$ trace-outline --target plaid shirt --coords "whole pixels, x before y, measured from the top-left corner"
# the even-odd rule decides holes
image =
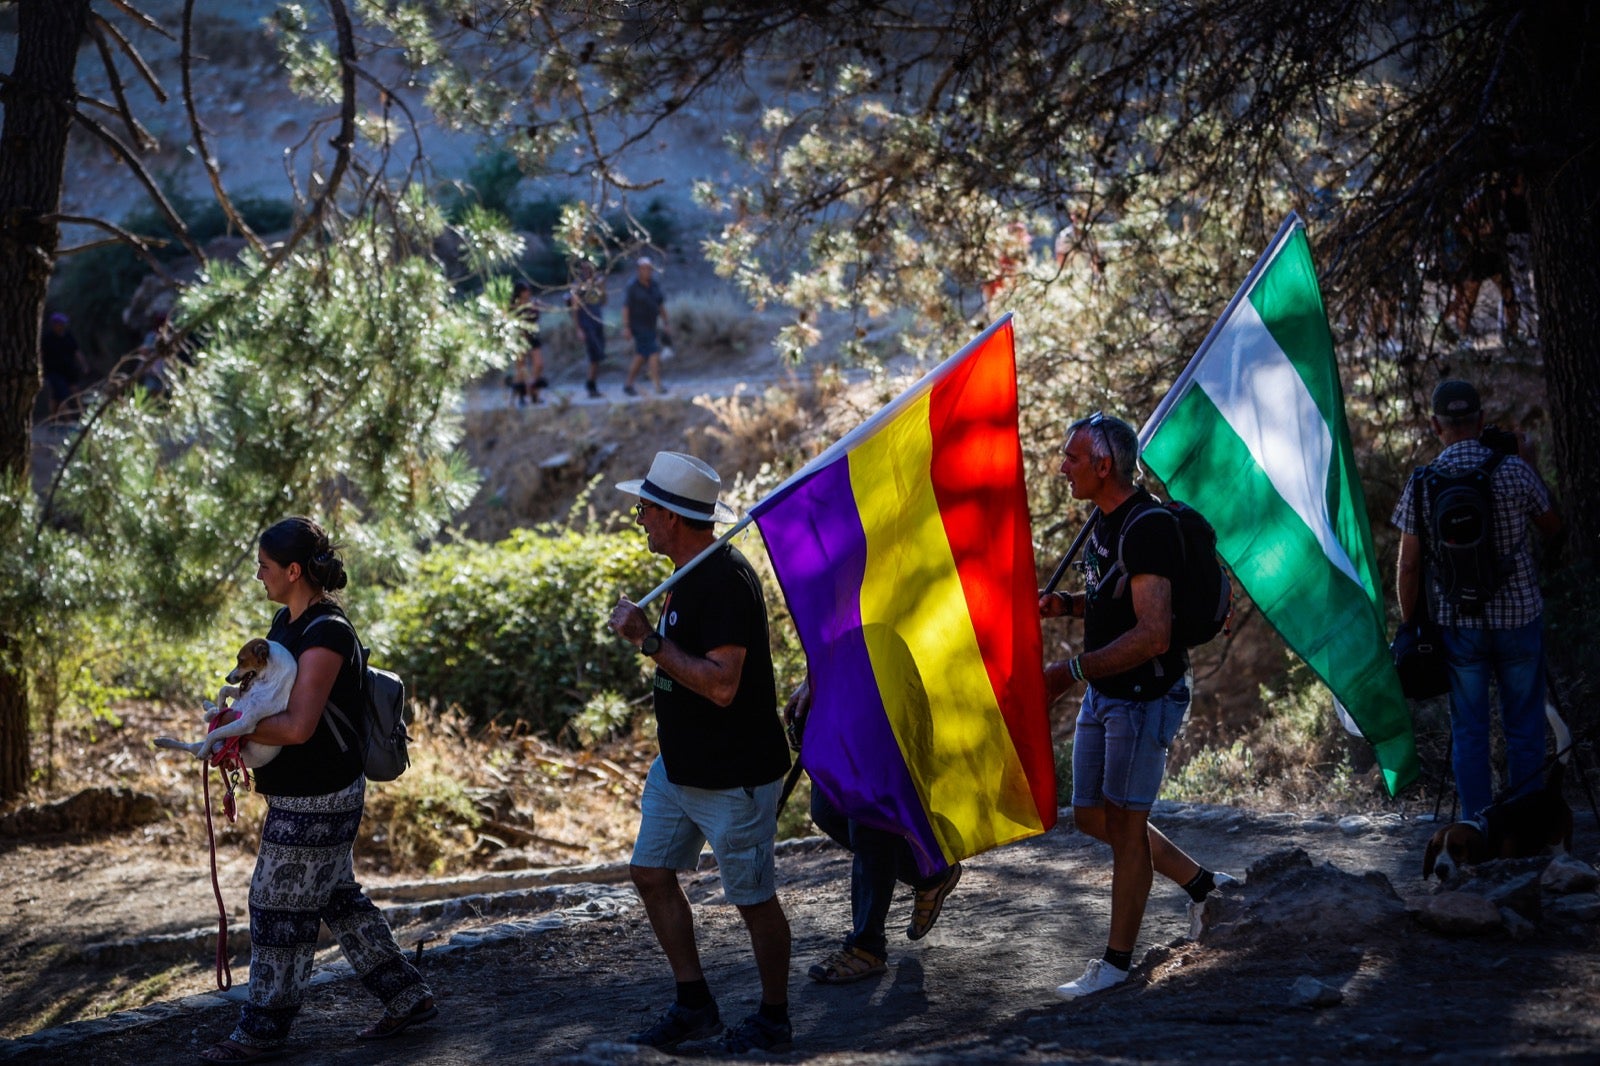
[[[1510,566],[1481,615],[1466,615],[1445,600],[1430,558],[1427,567],[1434,620],[1442,626],[1469,629],[1510,629],[1535,621],[1542,613],[1542,600],[1530,547],[1529,520],[1550,510],[1551,504],[1547,488],[1532,468],[1515,455],[1506,457],[1492,475],[1493,517],[1493,541],[1496,554]],[[1476,439],[1450,444],[1431,465],[1445,475],[1459,475],[1484,462],[1494,453]],[[1429,553],[1433,549],[1421,525],[1414,498],[1425,495],[1413,486],[1417,473],[1411,475],[1390,520],[1405,534],[1420,535]],[[1423,499],[1420,512],[1425,515],[1429,504]]]

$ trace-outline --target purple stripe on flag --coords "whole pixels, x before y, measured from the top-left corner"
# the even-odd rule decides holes
[[[815,784],[842,813],[864,824],[907,837],[923,869],[936,869],[946,864],[887,717],[864,637],[859,603],[868,547],[850,483],[847,456],[827,465],[754,513],[807,655],[813,683],[813,700],[800,759]]]

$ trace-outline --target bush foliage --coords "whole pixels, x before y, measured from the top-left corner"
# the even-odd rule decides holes
[[[412,581],[391,596],[385,613],[391,648],[389,663],[406,677],[417,699],[441,707],[458,707],[478,722],[519,719],[545,735],[555,736],[594,699],[610,692],[628,700],[648,693],[638,652],[606,630],[605,622],[620,593],[637,598],[667,575],[665,562],[649,554],[642,538],[547,529],[517,531],[497,544],[463,542],[441,546],[423,557]]]

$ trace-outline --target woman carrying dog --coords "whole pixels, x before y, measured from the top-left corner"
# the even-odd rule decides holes
[[[362,661],[354,632],[333,594],[348,584],[343,564],[327,533],[310,518],[295,516],[277,523],[260,536],[257,575],[270,601],[284,605],[274,618],[267,638],[285,645],[296,657],[298,671],[286,711],[265,719],[248,740],[284,746],[276,758],[256,771],[256,789],[268,803],[250,893],[251,959],[249,997],[233,1034],[200,1053],[204,1062],[247,1062],[277,1056],[300,1006],[321,923],[326,922],[363,985],[384,1004],[385,1014],[357,1036],[363,1039],[390,1037],[437,1014],[432,993],[398,947],[384,917],[353,878],[352,849],[363,810],[365,782],[360,742],[340,745],[323,712],[329,703],[350,708],[362,706]]]

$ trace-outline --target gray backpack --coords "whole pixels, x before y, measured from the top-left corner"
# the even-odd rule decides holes
[[[409,765],[407,724],[411,715],[403,679],[392,672],[372,667],[368,662],[365,650],[349,621],[337,615],[325,615],[312,621],[305,632],[326,620],[338,620],[350,629],[354,638],[356,661],[361,673],[362,705],[359,709],[364,721],[355,722],[348,713],[330,700],[326,706],[330,727],[341,751],[349,751],[347,733],[358,743],[365,737],[364,774],[368,780],[382,782],[397,779]]]

